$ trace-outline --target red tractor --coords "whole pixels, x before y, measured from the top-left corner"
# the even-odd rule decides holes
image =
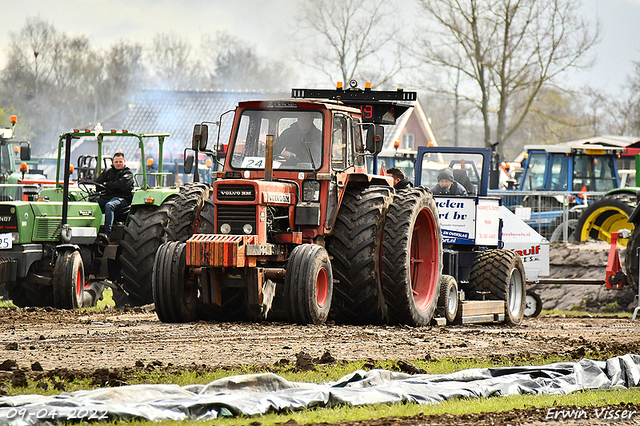
[[[166,322],[188,322],[199,318],[224,321],[259,320],[285,315],[289,322],[321,324],[329,318],[341,323],[426,325],[431,322],[439,294],[442,266],[442,238],[436,205],[429,189],[417,188],[394,191],[391,178],[367,173],[366,157],[380,152],[383,141],[383,124],[393,124],[416,100],[416,92],[362,90],[353,81],[350,88],[331,90],[293,89],[291,99],[240,102],[236,110],[224,166],[213,185],[212,198],[207,201],[201,213],[196,233],[186,242],[170,242],[161,246],[156,256],[152,284],[156,310],[160,320]],[[205,124],[194,126],[193,149],[206,149],[208,131]]]

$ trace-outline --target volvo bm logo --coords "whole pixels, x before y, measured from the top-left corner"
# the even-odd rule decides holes
[[[251,190],[241,190],[233,189],[235,190],[227,189],[219,189],[219,195],[226,196],[252,196],[253,194]]]

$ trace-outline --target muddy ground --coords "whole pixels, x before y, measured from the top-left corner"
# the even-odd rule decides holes
[[[628,318],[566,318],[559,315],[525,319],[520,326],[472,325],[443,327],[347,326],[331,324],[319,326],[300,326],[281,323],[216,323],[164,324],[159,322],[151,307],[120,310],[111,309],[94,313],[41,309],[0,309],[0,393],[5,393],[8,387],[19,387],[30,381],[43,388],[65,389],[65,382],[78,377],[90,377],[95,385],[114,386],[126,384],[136,371],[207,371],[217,368],[244,365],[262,365],[275,372],[291,369],[309,369],[318,364],[366,360],[365,368],[373,368],[379,360],[400,360],[397,369],[415,373],[411,360],[430,360],[446,357],[500,359],[514,359],[523,364],[531,357],[561,355],[577,360],[584,357],[599,359],[630,353],[640,354],[640,319],[633,323]],[[402,425],[427,424],[487,425],[494,424],[546,424],[547,410],[532,408],[501,413],[460,416],[421,416],[409,419],[389,419],[348,424]],[[584,295],[573,287],[563,296],[575,298],[574,305],[582,305],[595,312],[611,302],[581,302],[597,298],[593,287]],[[539,288],[546,308],[553,307],[553,289]],[[593,416],[586,422],[559,422],[564,424],[598,424]],[[583,276],[592,268],[605,270],[599,265],[583,267]],[[640,409],[637,405],[620,409]],[[631,420],[640,422],[640,414]]]

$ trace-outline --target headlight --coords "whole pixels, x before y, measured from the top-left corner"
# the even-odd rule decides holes
[[[12,238],[12,242],[14,243],[18,243],[19,239],[19,233],[15,232],[13,232],[12,234],[11,232]]]
[[[253,229],[252,225],[250,224],[245,224],[243,227],[243,232],[248,235],[252,233]]]
[[[225,234],[229,234],[231,231],[231,227],[229,224],[225,223],[221,225],[220,228],[221,233]]]
[[[319,201],[320,195],[320,182],[313,180],[305,180],[302,185],[302,200],[306,202]]]

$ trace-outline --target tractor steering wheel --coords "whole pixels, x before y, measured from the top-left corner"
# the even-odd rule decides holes
[[[88,180],[83,180],[78,182],[78,186],[82,191],[86,192],[90,199],[96,199],[105,194],[107,190],[106,186],[100,183],[94,181]]]

